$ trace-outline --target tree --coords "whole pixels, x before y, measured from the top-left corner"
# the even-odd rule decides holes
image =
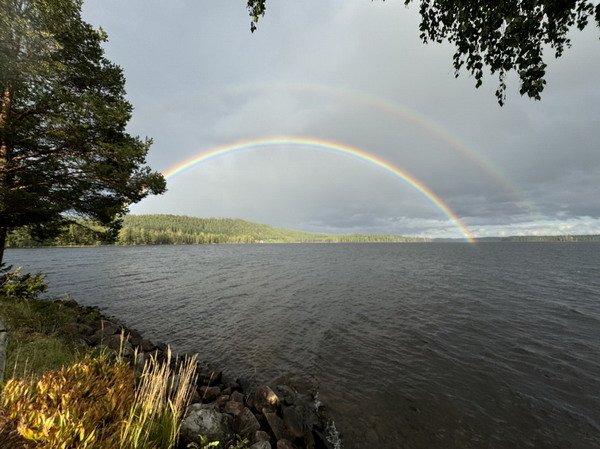
[[[539,100],[546,83],[545,78],[544,46],[550,47],[558,59],[571,44],[567,34],[574,25],[581,31],[587,26],[589,20],[593,15],[600,28],[600,5],[586,0],[514,0],[498,1],[476,0],[420,0],[420,36],[424,43],[449,41],[457,47],[452,60],[456,77],[464,67],[476,80],[476,87],[481,86],[485,68],[498,76],[499,84],[496,94],[499,104],[503,106],[506,95],[506,75],[515,70],[520,80],[520,94]],[[255,31],[258,20],[264,15],[266,0],[248,0],[247,5],[252,19],[251,30]],[[405,0],[408,6],[414,0]]]
[[[35,237],[42,238],[56,233],[68,222],[76,218],[90,219],[109,227],[113,237],[130,205],[150,194],[162,193],[165,189],[165,179],[144,164],[151,141],[132,136],[125,131],[133,108],[126,100],[122,69],[105,58],[102,46],[107,37],[103,31],[95,29],[81,19],[81,0],[0,0],[0,88],[2,92],[0,115],[0,263],[2,258],[7,232],[27,225]]]

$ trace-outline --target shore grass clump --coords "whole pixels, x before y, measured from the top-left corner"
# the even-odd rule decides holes
[[[7,328],[9,336],[6,366],[6,376],[18,376],[37,375],[76,363],[82,359],[89,349],[71,337],[66,330],[68,325],[77,321],[77,315],[75,311],[59,302],[40,300],[30,300],[0,295],[0,316]]]
[[[20,447],[31,449],[62,449],[67,448],[90,449],[171,449],[176,446],[181,420],[189,403],[195,384],[196,361],[189,358],[178,364],[171,364],[170,353],[166,361],[160,362],[155,358],[148,360],[138,380],[129,365],[118,360],[113,362],[107,353],[96,355],[86,355],[83,360],[70,366],[35,377],[9,379],[4,386],[2,394],[2,412],[0,416],[0,438],[21,442]]]

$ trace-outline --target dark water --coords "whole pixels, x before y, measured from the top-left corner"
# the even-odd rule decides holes
[[[189,246],[68,249],[8,250],[7,262],[48,273],[53,294],[69,293],[82,303],[99,306],[154,339],[171,342],[180,350],[199,351],[204,359],[218,363],[229,372],[263,382],[287,374],[318,384],[320,400],[329,407],[346,448],[462,448],[600,448],[600,244],[486,243],[475,246],[452,244],[416,244]]]

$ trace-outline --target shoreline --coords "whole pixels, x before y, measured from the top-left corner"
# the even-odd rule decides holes
[[[213,439],[221,439],[234,434],[249,441],[248,449],[339,449],[339,436],[325,409],[316,399],[316,395],[311,392],[300,391],[294,386],[281,383],[276,385],[254,385],[248,381],[230,376],[211,364],[197,361],[197,381],[191,403],[185,415],[181,430],[179,448],[187,448],[189,443],[201,444],[200,435]],[[141,372],[145,362],[152,356],[161,361],[167,360],[168,345],[161,342],[154,342],[144,338],[140,332],[126,326],[116,317],[103,314],[98,307],[81,305],[72,298],[54,300],[40,299],[34,301],[51,301],[74,312],[76,319],[65,326],[69,339],[78,344],[83,343],[90,349],[105,347],[116,356],[117,352],[136,372]],[[200,354],[179,353],[172,356],[172,365],[186,357]]]

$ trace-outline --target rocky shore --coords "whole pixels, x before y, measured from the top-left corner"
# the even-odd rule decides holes
[[[248,441],[250,449],[338,449],[328,438],[331,423],[324,410],[318,403],[312,393],[298,390],[292,386],[284,384],[248,386],[243,380],[230,377],[220,370],[199,362],[197,370],[198,378],[195,393],[182,425],[179,448],[184,449],[191,443],[195,443],[200,447],[208,440],[228,441],[236,435]],[[141,370],[147,358],[154,356],[165,361],[168,348],[166,344],[145,339],[137,330],[126,327],[113,317],[106,317],[96,308],[82,306],[72,299],[57,301],[76,311],[77,321],[68,325],[68,332],[72,338],[80,340],[90,347],[105,347],[118,353],[135,368]],[[177,354],[170,362],[176,364],[178,360],[192,354]]]

